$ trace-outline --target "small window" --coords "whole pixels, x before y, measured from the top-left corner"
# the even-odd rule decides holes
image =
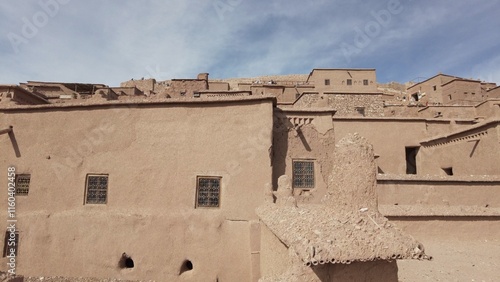
[[[306,161],[303,160],[299,161],[293,161],[293,188],[314,188],[314,161],[310,160]]]
[[[181,91],[180,94],[180,96],[185,96],[186,95],[186,91]]]
[[[472,92],[471,95],[475,95],[475,92]]]
[[[324,83],[326,84],[324,85],[330,85],[330,79],[325,79]]]
[[[352,85],[352,79],[347,79],[347,85]]]
[[[108,179],[108,175],[92,175],[88,174],[86,181],[86,204],[106,204],[107,202]]]
[[[363,85],[367,86],[369,84],[367,79],[363,80]]]
[[[448,95],[448,99],[451,100],[452,100],[452,96],[450,95]]]
[[[200,98],[200,92],[195,91],[193,94],[193,96],[198,98],[199,96]]]
[[[464,95],[467,95],[468,93],[469,92],[464,92]]]
[[[433,87],[433,91],[436,91],[437,90],[437,86],[435,84]]]
[[[196,203],[196,207],[220,207],[220,189],[221,177],[197,177],[197,190]]]
[[[16,176],[15,182],[16,188],[16,195],[28,195],[29,191],[30,178],[30,174],[19,174],[17,175]]]
[[[17,256],[19,247],[19,234],[17,231],[15,232],[6,231],[5,236],[4,244],[3,257],[11,256],[13,253],[16,257]]]
[[[407,147],[405,148],[406,162],[406,174],[417,174],[417,156],[419,149],[419,147]]]

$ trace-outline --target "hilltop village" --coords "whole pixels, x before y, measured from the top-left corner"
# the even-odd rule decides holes
[[[195,78],[165,80],[131,79],[114,88],[103,84],[29,81],[18,85],[0,85],[0,168],[2,173],[15,168],[17,230],[10,232],[7,220],[1,221],[0,226],[6,230],[1,272],[9,272],[9,237],[15,242],[16,274],[27,276],[93,277],[132,280],[178,281],[395,281],[426,270],[434,262],[426,244],[445,244],[457,238],[464,242],[478,238],[494,241],[500,230],[500,87],[494,83],[442,74],[417,82],[383,84],[376,81],[376,69],[313,69],[309,74],[211,80],[208,73],[201,73]],[[3,192],[0,201],[4,207],[11,200]],[[0,217],[7,219],[9,210],[0,211]],[[1,187],[8,187],[8,180],[2,179]]]

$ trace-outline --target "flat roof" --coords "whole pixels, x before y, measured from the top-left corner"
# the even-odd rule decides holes
[[[85,100],[86,102],[77,102],[83,100],[74,100],[75,102],[39,105],[7,105],[0,107],[0,112],[5,112],[22,110],[24,111],[50,109],[56,110],[60,109],[81,108],[104,107],[109,107],[137,105],[144,105],[142,106],[155,105],[202,104],[227,103],[243,103],[269,100],[276,106],[276,98],[273,96],[267,95],[265,96],[247,96],[225,97],[218,97],[208,98],[198,97],[176,98],[165,98],[154,100],[145,100],[147,99],[139,100],[114,100],[102,102],[103,101],[96,101],[96,102]]]

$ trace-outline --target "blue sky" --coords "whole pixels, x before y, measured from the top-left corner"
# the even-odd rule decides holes
[[[211,78],[250,77],[262,75],[308,73],[314,68],[376,68],[378,82],[398,81],[403,82],[430,77],[439,72],[500,83],[500,1],[492,0],[465,1],[461,0],[423,1],[399,0],[376,0],[372,1],[344,0],[275,1],[271,0],[146,1],[116,0],[30,0],[22,1],[0,0],[0,83],[17,83],[29,80],[102,83],[114,86],[131,78],[152,77],[161,80],[176,78],[192,78],[201,72],[209,72]]]

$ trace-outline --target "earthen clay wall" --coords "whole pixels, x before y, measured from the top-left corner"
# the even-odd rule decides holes
[[[251,280],[259,271],[251,253],[256,251],[250,242],[252,221],[256,219],[254,209],[263,202],[262,187],[271,181],[270,158],[273,100],[267,99],[202,104],[176,103],[43,108],[13,111],[1,110],[0,119],[2,126],[13,125],[16,145],[5,135],[0,136],[0,170],[7,171],[7,166],[15,166],[17,173],[30,173],[31,177],[29,195],[17,197],[17,214],[20,243],[17,272],[24,275],[110,277],[134,280],[153,279],[160,281],[228,281]],[[197,176],[221,176],[220,208],[195,208]],[[109,174],[107,204],[84,204],[86,174]],[[136,262],[134,269],[120,269],[118,263],[124,251]],[[193,270],[180,273],[185,260],[192,261]],[[0,195],[1,206],[7,206],[7,193]],[[2,258],[0,270],[6,270],[6,258]],[[7,218],[6,209],[0,212],[0,218]],[[0,229],[6,230],[6,221],[1,221]],[[6,178],[2,178],[0,185],[7,187]],[[17,146],[19,153],[17,157],[13,146]]]
[[[173,98],[176,98],[184,96],[187,97],[193,97],[194,92],[208,89],[208,82],[204,80],[197,80],[192,79],[188,80],[172,80],[168,88],[167,86],[161,94],[163,95],[167,95]]]
[[[476,112],[474,106],[427,106],[429,107],[421,108],[418,112],[418,116],[424,118],[468,118],[472,119],[476,117]]]
[[[454,79],[452,76],[444,75],[439,74],[427,80],[417,84],[411,86],[407,88],[408,100],[411,100],[411,96],[419,93],[421,94],[425,93],[425,94],[420,101],[425,104],[428,103],[429,105],[441,103],[444,103],[443,98],[443,92],[442,85]],[[435,86],[436,90],[433,90]]]
[[[499,164],[500,156],[500,151],[494,149],[499,143],[500,127],[497,123],[452,136],[446,140],[441,141],[435,144],[433,143],[421,147],[419,152],[420,158],[420,170],[422,174],[439,175],[444,175],[444,169],[452,170],[453,175],[500,175],[500,168]]]
[[[380,95],[370,94],[328,94],[328,106],[336,110],[337,110],[336,116],[356,116],[379,117],[384,116],[384,109],[383,102]]]
[[[486,94],[487,98],[495,98],[500,99],[500,86],[489,90]]]
[[[156,80],[154,79],[143,79],[139,80],[131,80],[124,82],[120,83],[120,87],[135,87],[144,92],[150,91],[154,91],[155,89]]]
[[[292,168],[293,161],[298,160],[314,160],[314,194],[323,196],[326,191],[326,183],[330,169],[333,150],[335,141],[332,120],[332,112],[317,113],[311,112],[299,112],[287,111],[287,112],[275,112],[275,123],[273,135],[273,186],[277,188],[277,179],[282,175],[293,175]],[[318,202],[322,196],[316,197],[310,193],[312,189],[297,189],[293,192],[306,202]]]
[[[490,99],[482,103],[480,103],[475,107],[476,109],[476,116],[482,119],[486,119],[496,117],[500,117],[500,98],[496,99]]]
[[[350,93],[373,93],[377,92],[376,71],[373,69],[314,69],[311,76],[309,78],[308,82],[315,85],[315,91],[323,92],[326,91],[334,91]],[[368,85],[364,85],[363,80],[368,80]],[[352,81],[352,85],[348,85],[348,80]],[[329,80],[329,86],[327,81],[324,80]]]
[[[209,81],[208,84],[209,84],[208,89],[212,91],[229,91],[229,83],[227,82],[219,82]]]
[[[443,85],[442,90],[443,100],[445,104],[452,104],[456,101],[463,101],[472,104],[476,103],[484,99],[481,94],[481,85],[480,81],[473,81],[457,79],[449,82]]]

